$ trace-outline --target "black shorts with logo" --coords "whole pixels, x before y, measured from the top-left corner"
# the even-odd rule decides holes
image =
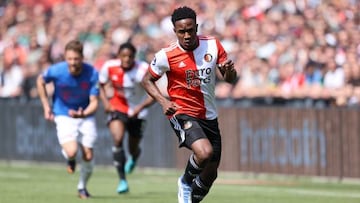
[[[179,148],[184,146],[190,149],[192,143],[199,139],[206,138],[209,140],[212,145],[214,153],[212,161],[220,161],[221,155],[221,137],[217,119],[211,120],[207,120],[199,119],[183,114],[179,114],[174,116],[170,119],[170,123],[177,136],[179,139]]]
[[[110,122],[114,120],[118,120],[122,121],[125,125],[127,132],[128,130],[129,136],[142,137],[146,121],[143,119],[133,118],[129,118],[127,114],[117,111],[113,111],[115,112],[110,112],[107,117],[107,124],[108,126]]]

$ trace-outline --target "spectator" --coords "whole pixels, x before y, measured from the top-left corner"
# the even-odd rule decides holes
[[[345,64],[344,68],[347,65],[349,65],[349,69],[350,75],[348,83],[349,91],[350,91],[349,96],[348,105],[352,106],[360,104],[360,68],[359,64],[355,63],[351,63],[353,64]]]
[[[20,97],[22,93],[22,89],[21,87],[24,79],[23,72],[20,66],[16,63],[15,58],[4,58],[2,70],[0,70],[0,98],[18,98]]]
[[[341,66],[340,68],[336,63],[335,59],[329,59],[325,66],[326,72],[325,70],[324,81],[324,88],[326,88],[326,96],[329,96],[335,99],[335,105],[341,105],[341,106],[346,104],[346,93],[343,91],[345,86],[345,77],[344,70]]]
[[[305,77],[304,73],[300,72],[296,72],[295,69],[294,64],[290,62],[287,63],[283,65],[280,69],[280,79],[278,92],[278,96],[280,97],[289,99],[290,98],[299,98],[304,97],[305,92],[301,90],[304,84],[305,78]]]
[[[210,0],[205,3],[185,0],[181,4],[191,6],[199,13],[199,34],[218,36],[224,47],[235,64],[240,78],[236,86],[241,86],[244,71],[245,67],[249,67],[259,59],[264,60],[263,65],[270,68],[267,72],[269,78],[277,80],[278,74],[291,62],[294,66],[295,73],[304,73],[307,61],[311,60],[318,64],[324,64],[330,59],[335,58],[337,64],[341,66],[348,63],[359,63],[357,58],[354,62],[353,57],[358,58],[360,54],[360,38],[358,34],[359,16],[359,8],[356,1],[346,0],[338,1],[334,0],[324,1],[272,1],[268,0],[246,1],[231,0],[224,2],[216,0]],[[178,1],[142,0],[126,0],[122,1],[114,0],[101,1],[97,0],[59,1],[53,4],[41,4],[42,1],[26,1],[33,4],[25,4],[23,0],[16,0],[5,4],[0,21],[0,54],[5,56],[5,49],[11,48],[10,52],[19,54],[19,64],[22,65],[29,57],[33,59],[34,55],[40,48],[49,47],[49,49],[42,49],[49,57],[51,63],[56,62],[63,59],[63,46],[70,38],[77,36],[85,45],[85,60],[95,63],[99,66],[106,60],[113,56],[118,46],[124,41],[131,40],[139,50],[140,59],[151,61],[154,51],[166,46],[169,40],[169,18],[171,10],[179,5]],[[216,88],[216,94],[218,98],[224,99],[233,98],[246,98],[238,88],[218,81]],[[272,81],[272,87],[261,90],[266,97],[275,97],[275,92],[282,88],[276,81]],[[329,99],[333,95],[325,94],[323,99]],[[16,42],[16,48],[9,44],[11,41]],[[30,46],[35,40],[39,47]],[[286,99],[294,99],[292,95],[287,95]],[[79,16],[70,20],[73,15]],[[296,95],[299,100],[301,95]]]
[[[241,78],[236,85],[233,93],[233,97],[236,98],[244,97],[247,98],[253,98],[262,97],[266,96],[267,89],[270,82],[268,80],[269,65],[259,59],[254,59],[256,60],[252,60],[250,64],[242,67],[242,71],[240,73],[242,77]]]

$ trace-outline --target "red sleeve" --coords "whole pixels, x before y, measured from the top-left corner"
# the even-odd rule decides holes
[[[227,59],[227,54],[222,45],[218,39],[216,39],[216,43],[218,50],[218,57],[217,64],[219,64],[225,62]]]

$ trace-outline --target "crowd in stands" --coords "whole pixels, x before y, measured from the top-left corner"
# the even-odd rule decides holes
[[[27,100],[37,99],[34,78],[51,64],[63,60],[64,45],[73,38],[80,39],[84,44],[85,61],[93,64],[96,68],[100,68],[103,62],[113,57],[120,43],[130,40],[137,46],[139,58],[150,62],[155,52],[175,40],[170,15],[175,7],[186,5],[195,9],[198,15],[199,35],[214,35],[220,39],[230,58],[234,61],[239,77],[234,85],[223,83],[219,80],[216,87],[216,97],[225,105],[238,105],[247,106],[256,104],[267,105],[315,106],[324,107],[331,105],[336,106],[357,106],[360,102],[360,1],[354,0],[213,0],[202,1],[184,0],[51,0],[44,1],[28,0],[8,0],[0,4],[0,98],[21,98]]]

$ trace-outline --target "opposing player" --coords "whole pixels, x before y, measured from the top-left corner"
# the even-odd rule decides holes
[[[195,203],[199,202],[206,196],[217,176],[217,170],[220,162],[221,152],[221,138],[218,126],[217,113],[215,102],[214,93],[216,73],[216,69],[219,69],[225,81],[230,83],[235,81],[237,76],[233,62],[227,59],[227,55],[224,49],[218,40],[214,37],[197,35],[197,29],[196,14],[194,10],[185,6],[175,9],[171,17],[177,41],[166,48],[162,49],[156,53],[148,71],[143,80],[143,86],[152,97],[161,104],[164,114],[169,117],[171,125],[179,139],[180,147],[185,147],[189,149],[193,152],[189,159],[184,173],[178,180],[179,191],[178,192],[178,199],[179,203]],[[155,83],[165,73],[168,79],[168,86],[169,100],[161,94]]]
[[[77,186],[79,198],[86,199],[90,197],[90,195],[86,188],[87,183],[92,173],[94,165],[93,160],[93,147],[97,137],[97,132],[94,115],[98,106],[98,98],[99,92],[98,85],[98,74],[92,66],[83,62],[83,45],[78,41],[74,40],[66,44],[65,51],[65,61],[51,65],[46,71],[37,78],[37,87],[42,104],[45,120],[55,121],[58,140],[62,148],[62,152],[67,161],[67,169],[68,173],[74,173],[76,164],[76,155],[80,147],[82,154],[82,160],[80,174],[80,178]],[[47,83],[53,83],[54,87],[54,93],[51,107],[48,99],[48,95],[44,85]]]
[[[155,101],[146,92],[141,85],[142,79],[146,72],[149,65],[146,62],[135,60],[136,52],[136,48],[128,42],[120,45],[116,59],[112,59],[105,62],[100,71],[99,77],[101,97],[105,110],[108,114],[108,126],[112,135],[114,144],[112,149],[114,164],[117,170],[119,178],[119,183],[117,189],[118,194],[129,192],[129,188],[125,173],[131,173],[135,166],[138,158],[141,152],[139,144],[143,135],[143,131],[147,112],[147,107],[151,105]],[[127,130],[129,137],[128,141],[129,155],[126,159],[123,143],[124,135]],[[106,95],[106,84],[110,84],[113,90],[113,95],[109,100]]]

